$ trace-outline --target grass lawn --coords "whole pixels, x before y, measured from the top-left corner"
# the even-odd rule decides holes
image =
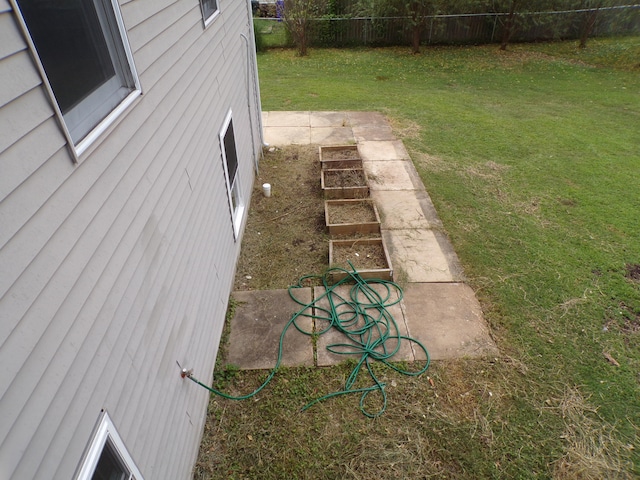
[[[257,400],[230,402],[213,397],[196,478],[638,478],[640,469],[640,37],[592,40],[585,51],[576,50],[575,43],[516,45],[501,53],[496,46],[425,48],[421,55],[411,55],[407,49],[310,50],[310,56],[299,59],[292,50],[272,50],[258,57],[263,110],[376,110],[385,113],[410,153],[478,297],[501,354],[496,359],[436,362],[429,371],[433,386],[425,377],[407,378],[383,372],[391,385],[387,414],[373,420],[359,414],[357,397],[331,399],[301,414],[300,406],[343,382],[350,366],[321,369],[284,369]],[[220,377],[231,390],[246,391],[265,374],[246,372]]]

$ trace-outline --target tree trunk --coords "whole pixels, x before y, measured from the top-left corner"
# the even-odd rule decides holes
[[[596,8],[596,9],[586,13],[587,16],[583,25],[580,38],[579,48],[586,49],[587,41],[593,30],[595,26],[599,9],[600,8]]]
[[[302,57],[307,55],[307,38],[308,34],[307,29],[307,22],[301,19],[296,21],[293,33],[294,43],[296,44],[298,55]]]
[[[515,28],[515,20],[516,14],[517,0],[513,0],[511,3],[509,12],[505,24],[500,47],[500,50],[506,50],[508,44],[514,32]]]
[[[419,54],[420,52],[420,44],[422,29],[420,25],[414,25],[412,31],[412,53],[415,54]]]
[[[306,28],[303,28],[303,31],[301,32],[298,50],[299,56],[303,57],[307,55],[307,33]]]

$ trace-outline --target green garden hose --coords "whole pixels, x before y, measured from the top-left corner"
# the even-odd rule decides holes
[[[372,368],[372,361],[377,361],[405,375],[418,376],[424,373],[429,367],[429,354],[424,345],[418,340],[402,335],[395,320],[387,308],[400,302],[402,298],[402,288],[393,282],[379,279],[364,280],[350,263],[352,270],[337,268],[329,269],[324,275],[307,275],[300,278],[297,285],[289,287],[289,294],[293,301],[302,307],[286,324],[280,336],[276,364],[262,384],[251,393],[239,396],[231,396],[204,384],[187,372],[182,375],[213,393],[227,399],[238,400],[248,399],[256,395],[273,379],[281,364],[285,334],[292,325],[304,335],[319,336],[335,328],[345,336],[345,342],[328,345],[326,350],[339,355],[359,355],[359,359],[347,379],[343,390],[322,396],[303,407],[303,411],[317,403],[336,396],[361,392],[360,409],[363,414],[372,418],[382,415],[387,408],[386,384],[379,380]],[[425,366],[415,372],[403,369],[389,361],[399,351],[402,341],[408,341],[413,343],[425,353]],[[325,290],[323,294],[310,303],[301,302],[294,294],[297,289],[304,288],[305,281],[320,279]],[[365,406],[366,397],[373,392],[379,392],[382,397],[382,407],[375,413],[369,412]],[[371,386],[363,388],[354,388],[357,378],[364,366],[373,382]],[[297,322],[300,317],[313,318],[315,325],[315,331],[306,331]],[[353,282],[347,299],[335,292],[338,286]],[[346,273],[345,278],[330,286],[328,281],[334,273]],[[381,286],[376,290],[373,285]],[[393,299],[395,292],[398,299]]]

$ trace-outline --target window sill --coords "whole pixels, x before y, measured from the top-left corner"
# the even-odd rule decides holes
[[[74,154],[76,163],[78,163],[81,157],[116,121],[135,101],[139,97],[141,96],[141,90],[137,89],[132,92],[113,110],[92,130],[79,142],[73,147]]]

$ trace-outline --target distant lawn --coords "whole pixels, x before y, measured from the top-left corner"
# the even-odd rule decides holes
[[[439,363],[433,369],[440,395],[416,398],[414,379],[396,400],[403,413],[374,421],[346,416],[353,426],[334,438],[310,442],[307,429],[322,439],[324,416],[340,416],[346,400],[327,402],[309,417],[287,414],[293,402],[275,399],[258,427],[269,433],[272,450],[296,448],[295,455],[308,459],[307,478],[376,478],[366,459],[387,458],[394,466],[384,478],[416,478],[415,465],[431,465],[416,471],[451,478],[633,478],[640,474],[640,37],[590,41],[587,51],[576,50],[575,43],[516,45],[501,53],[496,46],[425,48],[420,56],[411,55],[408,49],[312,50],[307,58],[298,58],[292,50],[272,50],[258,57],[263,110],[377,110],[386,114],[411,155],[458,254],[502,354],[499,359]],[[225,437],[234,440],[222,463],[249,477],[251,470],[241,454],[252,446],[238,420],[219,421]],[[312,388],[342,374],[339,367],[315,372],[287,370],[282,374],[292,385],[299,381]],[[234,415],[252,417],[256,410],[251,401],[234,407],[217,402],[212,410],[219,418],[222,408],[237,408]],[[290,468],[273,459],[271,479]],[[378,451],[369,453],[363,450],[369,436]]]
[[[263,43],[263,47],[269,48],[287,45],[288,41],[288,38],[284,23],[276,19],[268,18],[254,18],[254,23],[257,35],[261,37]]]

